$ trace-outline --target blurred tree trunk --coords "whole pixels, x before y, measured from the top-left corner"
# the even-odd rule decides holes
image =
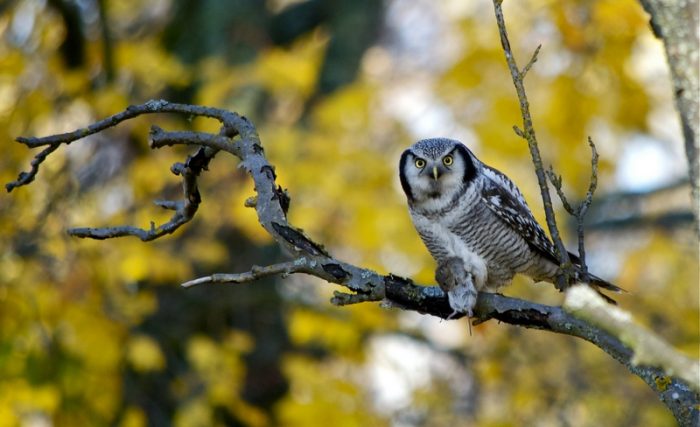
[[[651,17],[650,22],[655,35],[663,41],[671,73],[677,108],[679,112],[684,136],[686,152],[689,164],[689,177],[691,181],[693,198],[693,206],[696,223],[696,230],[700,235],[700,193],[698,156],[699,152],[700,112],[698,96],[699,92],[698,82],[699,78],[698,0],[639,0]]]

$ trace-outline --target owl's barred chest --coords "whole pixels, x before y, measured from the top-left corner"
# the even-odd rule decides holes
[[[461,203],[453,209],[436,215],[427,212],[411,211],[414,224],[421,238],[435,260],[439,263],[453,257],[461,259],[467,264],[480,264],[487,272],[487,289],[495,290],[510,282],[515,274],[527,270],[530,266],[532,257],[526,243],[507,227],[481,203],[477,199],[469,204]]]

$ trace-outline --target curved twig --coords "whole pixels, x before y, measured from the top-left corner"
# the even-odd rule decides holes
[[[561,177],[555,173],[552,165],[545,173],[554,187],[566,211],[576,219],[578,242],[578,249],[581,269],[585,275],[588,271],[586,257],[584,235],[584,224],[585,216],[592,202],[593,196],[597,187],[597,179],[598,163],[599,157],[594,142],[590,136],[588,142],[591,149],[591,173],[588,190],[584,199],[578,206],[573,207],[566,196],[563,190]]]

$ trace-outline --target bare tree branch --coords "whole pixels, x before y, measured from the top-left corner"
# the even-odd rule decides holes
[[[29,172],[22,172],[16,180],[5,185],[8,192],[18,187],[31,183],[39,171],[40,166],[46,158],[62,144],[67,145],[75,141],[97,133],[140,115],[156,113],[180,113],[206,117],[216,118],[223,122],[225,118],[229,118],[230,112],[213,108],[190,105],[174,104],[161,100],[152,100],[143,104],[130,106],[124,111],[72,132],[53,135],[41,138],[31,137],[18,137],[16,140],[30,148],[46,147],[43,151],[36,155],[31,163],[32,167]]]
[[[192,287],[197,285],[218,283],[223,284],[237,284],[251,282],[267,276],[280,274],[286,276],[293,273],[306,272],[312,272],[307,259],[303,257],[290,261],[262,267],[253,265],[250,271],[236,274],[215,274],[188,281],[181,284],[182,287],[187,288]]]
[[[44,149],[33,158],[30,164],[31,167],[29,172],[21,172],[16,180],[6,184],[6,191],[11,192],[14,188],[31,183],[35,178],[40,166],[47,157],[56,150],[60,146],[57,144],[55,145],[50,145]]]
[[[581,269],[585,275],[588,271],[586,260],[584,234],[584,222],[587,211],[592,202],[593,195],[597,187],[597,174],[599,157],[592,139],[589,136],[588,141],[592,152],[591,165],[591,174],[588,191],[583,201],[575,208],[571,205],[563,191],[561,177],[555,173],[552,166],[546,171],[548,177],[555,189],[566,211],[575,218],[577,225],[578,249]]]
[[[561,261],[563,276],[557,279],[557,289],[565,289],[571,276],[573,277],[572,265],[567,251],[560,236],[556,221],[555,214],[540,153],[531,115],[529,109],[529,104],[524,86],[524,77],[536,60],[540,47],[536,49],[531,59],[521,73],[519,69],[513,54],[508,37],[502,9],[502,0],[493,0],[496,18],[501,42],[519,101],[523,122],[523,129],[513,126],[516,134],[527,141],[534,166],[540,189],[544,207],[547,225],[552,239]]]
[[[335,259],[324,248],[287,222],[286,211],[289,205],[289,196],[275,182],[276,176],[273,168],[267,161],[254,126],[243,117],[222,110],[157,101],[130,107],[123,112],[70,133],[40,138],[17,138],[30,148],[45,147],[31,162],[31,169],[6,186],[8,191],[31,182],[38,172],[41,164],[59,146],[96,133],[142,114],[169,112],[216,118],[223,124],[219,136],[195,132],[166,132],[154,126],[151,132],[151,148],[175,145],[196,145],[202,147],[184,163],[176,163],[170,170],[183,178],[183,201],[158,201],[159,206],[176,211],[170,221],[158,227],[152,224],[149,230],[132,227],[78,228],[69,231],[73,236],[101,239],[130,235],[146,240],[152,240],[174,231],[194,216],[201,200],[195,179],[220,150],[240,157],[242,165],[254,180],[257,196],[245,203],[256,209],[261,224],[295,260],[265,267],[252,267],[249,272],[234,274],[215,274],[183,283],[184,287],[208,283],[243,283],[274,274],[306,273],[346,287],[353,293],[336,292],[332,300],[337,306],[372,301],[382,301],[386,304],[450,319],[453,313],[443,292],[437,287],[417,286],[407,279],[392,275],[385,276]],[[565,310],[492,294],[480,293],[474,314],[477,324],[493,319],[519,326],[547,330],[579,337],[598,346],[645,381],[669,408],[681,425],[696,425],[698,421],[699,386],[697,379],[698,366],[672,350],[669,345],[653,335],[619,320],[625,317],[618,312],[610,317],[611,308],[580,303],[586,301],[575,287],[568,294]],[[523,121],[523,129],[513,126],[516,134],[527,140],[539,183],[549,230],[565,270],[572,266],[558,231],[555,216],[524,87],[524,78],[538,58],[539,45],[522,71],[517,67],[508,39],[500,0],[493,0],[501,41],[519,100]],[[550,169],[549,176],[566,209],[577,219],[580,256],[585,270],[585,250],[583,240],[583,218],[591,202],[597,183],[597,152],[589,137],[592,154],[592,175],[586,199],[576,209],[570,205],[561,188],[561,179]]]
[[[183,199],[179,201],[166,201],[160,200],[153,202],[165,209],[174,210],[175,212],[169,221],[157,227],[152,221],[149,230],[131,226],[103,227],[96,228],[88,227],[70,228],[68,234],[77,237],[101,240],[118,237],[129,236],[139,237],[143,241],[150,241],[175,231],[182,225],[190,221],[196,212],[201,201],[201,197],[197,185],[196,179],[202,168],[193,168],[189,166],[194,158],[205,151],[201,150],[194,156],[189,156],[186,163],[175,163],[171,168],[172,174],[183,176]],[[208,164],[209,157],[205,160]]]
[[[148,230],[131,226],[103,227],[81,227],[69,229],[68,232],[71,236],[101,240],[116,237],[135,236],[144,241],[149,241],[173,232],[193,218],[202,200],[197,185],[197,178],[202,171],[207,169],[209,162],[219,150],[228,148],[229,137],[234,135],[233,128],[229,123],[235,118],[241,119],[227,111],[204,107],[169,103],[165,101],[157,101],[153,100],[141,105],[131,106],[122,112],[75,131],[41,138],[28,138],[20,137],[16,140],[31,148],[46,147],[32,159],[30,172],[22,172],[16,180],[6,185],[8,193],[17,187],[28,184],[33,181],[42,162],[59,147],[96,133],[143,114],[170,112],[183,113],[192,115],[216,118],[224,124],[219,135],[197,134],[190,132],[176,132],[166,133],[156,126],[151,129],[151,147],[156,148],[177,143],[204,145],[201,140],[208,139],[210,148],[202,149],[187,158],[185,163],[175,163],[171,168],[171,173],[182,177],[183,199],[179,201],[156,201],[157,206],[176,211],[169,221],[157,227],[153,222]]]
[[[585,286],[577,285],[567,292],[563,309],[614,335],[622,338],[626,346],[635,351],[632,361],[635,365],[664,366],[668,373],[682,379],[694,388],[700,391],[700,365],[675,350],[657,336],[634,322],[630,314],[614,306],[610,307],[595,291]]]
[[[527,140],[540,188],[548,227],[553,241],[559,253],[565,277],[558,279],[558,287],[565,285],[571,275],[571,265],[568,254],[560,237],[546,179],[548,174],[567,211],[576,218],[579,242],[579,250],[582,269],[586,272],[583,226],[584,217],[592,201],[593,194],[597,185],[597,168],[598,156],[593,142],[589,137],[589,142],[592,152],[592,172],[586,199],[576,208],[572,207],[563,193],[561,179],[550,169],[547,175],[541,159],[524,85],[524,77],[536,60],[540,48],[539,46],[524,69],[520,71],[514,58],[508,37],[502,10],[502,0],[493,0],[497,24],[503,49],[519,101],[523,124],[523,130],[514,125],[515,134]],[[616,345],[601,345],[590,337],[574,334],[595,343],[621,362],[650,385],[671,410],[679,423],[684,426],[698,425],[698,393],[700,389],[697,382],[691,382],[694,391],[687,395],[688,399],[681,402],[675,400],[680,394],[674,391],[670,399],[661,392],[668,383],[664,378],[639,368],[638,363],[643,363],[633,350],[626,348],[627,356],[623,356],[619,353],[608,351],[613,348],[618,348],[617,344],[627,343],[624,332],[619,329],[611,329]],[[653,360],[652,365],[665,367],[667,373],[679,373],[672,367],[677,365],[662,356],[644,361]],[[686,371],[687,376],[680,377],[686,379],[696,374],[697,369],[694,363],[687,362],[692,368]],[[663,354],[673,360],[679,355],[672,351]],[[667,343],[661,342],[658,347],[672,348]],[[593,325],[587,324],[586,331],[591,331],[588,327]]]
[[[542,44],[538,45],[533,54],[530,60],[523,69],[520,74],[520,75],[523,80],[526,76],[526,75],[531,68],[534,64],[537,61],[539,52],[542,46]]]
[[[125,111],[88,127],[89,133],[80,131],[43,138],[22,138],[39,146],[46,144],[53,147],[72,142],[84,135],[94,133],[123,121],[141,114],[161,112],[172,112],[217,118],[222,122],[222,131],[218,136],[192,132],[165,132],[155,126],[151,132],[151,146],[155,148],[167,145],[201,145],[196,154],[189,157],[190,169],[196,162],[198,171],[204,170],[208,160],[220,150],[240,157],[242,167],[249,173],[254,182],[257,197],[247,204],[255,207],[260,223],[275,240],[294,258],[290,261],[265,267],[254,267],[248,272],[230,275],[216,274],[192,280],[182,285],[187,287],[207,283],[242,283],[273,274],[305,273],[345,287],[353,293],[336,292],[331,303],[343,305],[369,301],[382,301],[387,305],[432,315],[447,319],[454,315],[445,295],[437,286],[418,286],[408,279],[393,275],[384,275],[337,260],[320,245],[287,222],[286,212],[289,202],[287,194],[276,183],[274,168],[266,159],[255,128],[248,120],[234,113],[202,107],[169,103],[165,101],[152,101],[145,104],[130,107]],[[478,299],[474,315],[479,323],[492,319],[523,327],[547,330],[582,338],[601,348],[645,381],[673,412],[683,425],[689,425],[698,419],[697,403],[700,397],[686,382],[666,372],[661,362],[656,366],[635,365],[634,352],[617,337],[583,319],[575,317],[558,307],[552,307],[493,294],[481,293]],[[98,238],[110,238],[109,229],[96,229],[87,237]],[[177,204],[166,203],[166,207],[179,209]]]

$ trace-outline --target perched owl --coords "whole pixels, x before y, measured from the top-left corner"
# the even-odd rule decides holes
[[[480,162],[469,149],[459,141],[441,138],[421,140],[403,152],[400,161],[400,181],[407,198],[411,217],[422,240],[437,263],[435,279],[448,296],[452,310],[471,316],[478,291],[494,292],[510,282],[516,273],[522,273],[538,281],[555,282],[560,270],[560,264],[553,245],[533,216],[519,189],[504,174]],[[577,275],[571,280],[586,282],[600,293],[599,288],[619,292],[619,288],[591,274],[584,275],[577,256],[569,253]]]

